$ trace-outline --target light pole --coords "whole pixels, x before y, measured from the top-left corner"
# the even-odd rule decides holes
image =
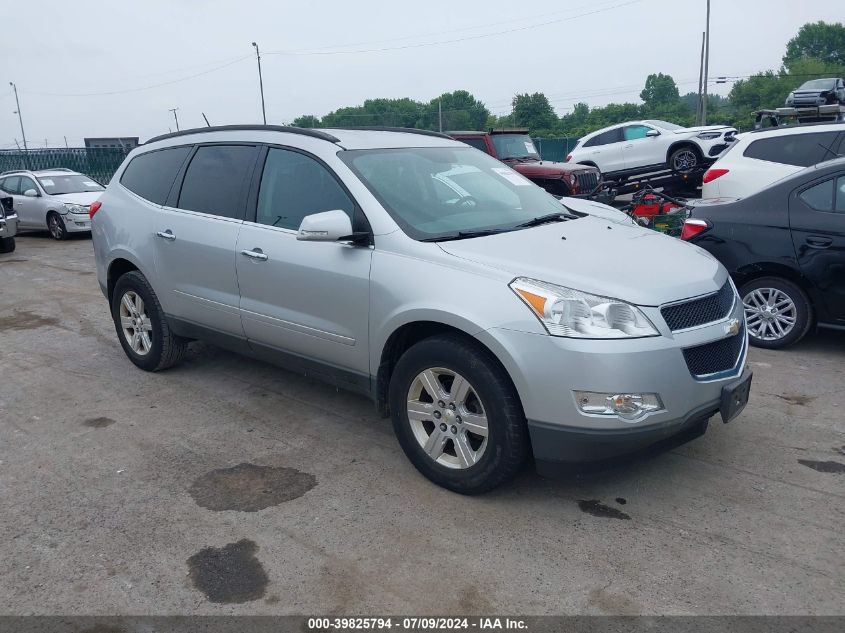
[[[259,48],[256,42],[252,42],[252,46],[254,47],[256,51],[258,70],[260,88],[263,122],[265,125],[267,124],[266,115],[264,95],[263,86],[263,82],[260,59],[261,61]]]
[[[178,120],[177,114],[176,113],[179,108],[178,107],[171,109],[168,111],[172,112],[175,120],[177,131],[179,131],[180,130]]]
[[[707,125],[708,91],[709,60],[710,54],[710,0],[707,0],[706,19],[706,50],[705,54],[702,99],[702,116],[701,125]]]
[[[24,152],[28,152],[27,143],[23,125],[21,111],[16,86],[13,82],[9,82],[13,89],[15,96],[17,110],[14,113],[18,115],[22,136],[24,148]]]

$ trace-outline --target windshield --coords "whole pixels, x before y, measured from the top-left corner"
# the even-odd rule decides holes
[[[453,148],[449,147],[358,150],[340,152],[339,156],[362,181],[408,235],[418,240],[458,239],[479,231],[499,232],[517,229],[520,224],[545,215],[567,213],[567,209],[556,199],[504,164],[472,148]]]
[[[666,130],[673,131],[683,129],[683,127],[672,123],[660,120],[651,120],[649,121],[644,121],[647,123]]]
[[[62,175],[38,176],[37,178],[40,184],[47,194],[52,195],[58,195],[76,193],[105,191],[102,186],[87,176],[76,174]]]
[[[539,160],[540,156],[536,149],[532,140],[527,134],[493,134],[492,139],[498,158],[502,160],[514,158],[529,158]]]
[[[805,83],[798,89],[812,89],[825,90],[834,88],[835,80],[831,79],[818,79],[816,80],[812,80]]]

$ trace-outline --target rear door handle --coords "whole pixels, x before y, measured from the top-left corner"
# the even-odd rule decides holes
[[[156,236],[164,239],[170,241],[176,240],[176,237],[170,229],[169,230],[156,232]]]
[[[806,238],[806,242],[810,247],[819,249],[823,249],[827,248],[831,246],[833,242],[832,238],[823,237],[819,236],[810,236]]]
[[[242,250],[241,254],[251,259],[259,261],[266,261],[269,257],[258,248],[256,248],[252,250]]]

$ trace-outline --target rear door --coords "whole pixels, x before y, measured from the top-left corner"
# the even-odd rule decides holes
[[[39,194],[39,190],[33,179],[28,176],[22,176],[17,177],[17,183],[12,185],[16,191],[13,194],[15,208],[18,212],[20,228],[46,228],[46,213],[42,212],[43,202],[42,204],[43,197],[32,197],[23,195],[25,191],[33,190]]]
[[[839,174],[795,191],[791,197],[789,211],[793,243],[802,272],[818,290],[828,314],[827,320],[840,324],[845,323],[845,171]]]
[[[340,209],[353,219],[353,230],[370,230],[361,211],[334,173],[314,156],[293,149],[273,147],[268,149],[260,179],[256,176],[253,196],[255,211],[244,224],[238,240],[236,257],[243,328],[252,346],[284,351],[353,373],[364,379],[369,376],[368,333],[371,247],[334,243],[298,241],[296,235],[303,218],[310,214]]]
[[[156,267],[165,309],[171,316],[226,334],[243,337],[238,307],[239,295],[235,266],[235,247],[244,216],[248,187],[258,155],[258,146],[248,144],[209,144],[197,146],[179,177],[165,205],[157,211],[154,226]]]
[[[602,133],[585,142],[584,147],[586,156],[581,162],[585,160],[595,163],[602,173],[618,172],[625,169],[624,147],[625,143],[622,128],[620,127]]]

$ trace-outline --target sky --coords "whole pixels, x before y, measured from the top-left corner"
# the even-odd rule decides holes
[[[682,94],[697,89],[701,36],[704,29],[706,0],[560,0],[535,4],[505,0],[428,0],[416,4],[400,0],[330,0],[299,2],[280,0],[148,0],[142,2],[33,0],[15,4],[14,19],[3,18],[0,36],[0,149],[12,147],[22,138],[10,81],[16,83],[29,147],[81,146],[84,136],[139,136],[142,140],[175,129],[173,107],[182,129],[204,125],[203,112],[212,124],[261,123],[261,105],[253,40],[260,46],[268,123],[283,124],[302,114],[323,115],[339,107],[357,105],[371,97],[406,97],[427,101],[446,91],[468,89],[496,114],[508,114],[514,93],[545,92],[560,116],[580,100],[596,107],[610,102],[637,101],[647,75],[661,71],[674,77]],[[799,3],[792,0],[712,0],[710,75],[736,77],[778,67],[787,42],[806,21],[845,21],[842,0]],[[731,84],[711,86],[714,92],[726,94]]]

